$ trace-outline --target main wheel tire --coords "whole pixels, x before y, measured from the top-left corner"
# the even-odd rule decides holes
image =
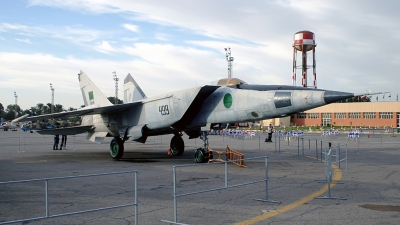
[[[122,158],[124,151],[124,144],[122,140],[120,138],[116,137],[115,138],[114,137],[110,143],[110,152],[111,156],[113,159],[118,160]]]
[[[175,135],[171,140],[170,145],[170,147],[172,155],[176,156],[180,156],[184,153],[184,149],[185,147],[184,142],[181,136],[179,136]]]

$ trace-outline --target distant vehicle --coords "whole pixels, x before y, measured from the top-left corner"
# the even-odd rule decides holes
[[[26,114],[13,120],[9,122],[2,122],[4,121],[0,120],[0,125],[1,123],[0,129],[3,129],[5,131],[11,130],[12,131],[16,131],[19,126],[18,122],[23,119],[29,116],[29,114]]]
[[[127,90],[131,93],[136,93],[141,96],[130,97],[126,104],[112,105],[108,99],[82,70],[78,75],[81,92],[83,96],[85,107],[79,110],[29,117],[24,120],[46,120],[52,118],[83,116],[81,126],[77,126],[38,131],[41,134],[56,135],[72,135],[86,132],[88,140],[97,143],[101,143],[105,137],[113,137],[110,143],[110,153],[112,158],[117,160],[122,158],[124,151],[124,142],[130,140],[145,143],[148,137],[167,134],[174,134],[170,143],[171,154],[177,156],[183,155],[185,146],[181,135],[187,134],[190,139],[200,137],[204,143],[203,147],[195,150],[195,162],[208,162],[208,145],[207,132],[212,129],[211,124],[244,123],[272,118],[285,117],[295,113],[301,112],[352,97],[359,96],[352,93],[283,85],[252,85],[236,78],[226,78],[213,82],[209,85],[205,85],[173,92],[150,98],[146,98],[142,91]],[[129,73],[124,83],[124,92],[128,82],[135,89],[140,89]]]

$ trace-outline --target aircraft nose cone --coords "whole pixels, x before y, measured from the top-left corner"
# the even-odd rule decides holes
[[[335,103],[333,102],[338,102],[338,101],[353,97],[355,96],[354,93],[342,92],[336,91],[332,91],[326,90],[324,94],[324,100],[326,104]]]

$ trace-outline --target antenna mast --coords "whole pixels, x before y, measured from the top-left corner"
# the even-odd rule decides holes
[[[18,97],[15,91],[14,90],[15,102],[15,107],[14,105],[15,109],[15,118],[17,118],[17,99]]]
[[[115,96],[114,103],[115,105],[118,104],[118,85],[119,77],[118,79],[115,71],[111,73],[113,73],[113,78],[115,82]]]
[[[228,78],[232,78],[232,63],[234,59],[235,58],[231,56],[231,51],[229,47],[227,48],[225,48],[226,55],[226,59],[228,63]]]
[[[54,111],[54,90],[55,90],[52,85],[52,83],[50,83],[50,86],[52,93],[51,108],[51,113],[55,112]]]

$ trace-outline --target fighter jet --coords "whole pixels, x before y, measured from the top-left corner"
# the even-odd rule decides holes
[[[85,106],[80,110],[29,117],[24,120],[46,120],[52,118],[75,116],[82,116],[81,126],[38,131],[41,134],[73,135],[86,132],[88,140],[97,143],[101,143],[105,137],[113,137],[110,143],[110,154],[113,159],[118,160],[123,157],[125,141],[133,141],[145,143],[148,137],[167,134],[174,134],[170,143],[171,155],[179,156],[184,153],[185,146],[182,136],[186,135],[190,139],[200,137],[204,142],[204,147],[195,150],[195,162],[208,162],[208,145],[207,132],[216,124],[220,125],[230,123],[258,121],[271,118],[284,117],[352,97],[359,96],[352,93],[292,86],[278,85],[253,85],[236,78],[227,78],[216,81],[209,84],[176,91],[159,96],[147,98],[137,84],[130,75],[125,79],[126,103],[117,105],[113,105],[84,72],[80,71],[78,78]]]
[[[2,122],[2,120],[0,120],[0,125],[1,123],[0,129],[3,129],[4,131],[13,130],[11,131],[16,131],[19,126],[18,122],[25,118],[29,116],[29,114],[26,114],[13,120],[9,122]]]

